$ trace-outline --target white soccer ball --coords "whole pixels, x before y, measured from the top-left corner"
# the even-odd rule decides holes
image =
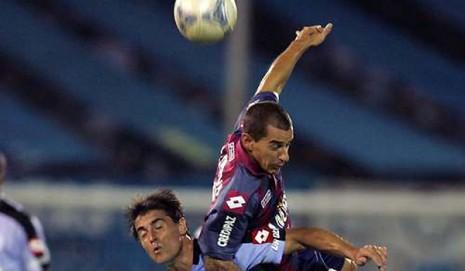
[[[191,41],[205,43],[210,43],[218,41],[224,38],[226,34],[232,31],[237,21],[237,8],[234,0],[176,0],[174,7],[174,16],[177,27],[184,37]]]

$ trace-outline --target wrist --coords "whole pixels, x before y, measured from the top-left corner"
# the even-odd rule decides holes
[[[288,48],[288,50],[290,50],[297,54],[302,54],[312,46],[312,45],[309,44],[301,40],[297,39],[295,40],[293,40]]]
[[[344,252],[344,256],[347,258],[352,259],[350,260],[356,261],[356,256],[359,250],[360,249],[352,246],[350,246],[346,248]]]

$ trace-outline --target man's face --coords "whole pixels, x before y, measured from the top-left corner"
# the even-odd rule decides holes
[[[179,223],[175,223],[163,210],[152,210],[137,217],[134,224],[140,242],[142,246],[151,259],[157,263],[162,264],[173,261],[180,253],[182,245],[182,236],[186,235],[187,229],[185,219],[181,217]]]
[[[246,135],[243,141],[246,148],[255,160],[258,162],[262,169],[271,174],[275,173],[289,161],[289,147],[293,139],[293,130],[292,126],[289,130],[284,130],[268,125],[266,128],[266,136],[256,141],[248,135]]]

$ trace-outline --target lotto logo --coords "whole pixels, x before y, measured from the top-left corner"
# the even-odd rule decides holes
[[[248,197],[244,194],[239,192],[240,191],[230,191],[225,197],[224,199],[223,208],[226,212],[233,212],[233,213],[242,215],[245,212],[247,204]]]
[[[229,208],[232,209],[242,208],[243,206],[246,202],[242,196],[234,196],[236,197],[232,197],[227,201],[226,202]]]
[[[268,238],[270,234],[270,232],[264,229],[259,231],[258,231],[255,236],[255,240],[258,244],[262,244],[263,242],[267,241]]]

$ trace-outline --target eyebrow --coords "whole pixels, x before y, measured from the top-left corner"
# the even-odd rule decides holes
[[[269,142],[272,144],[284,144],[284,142],[275,140],[273,140]]]
[[[270,144],[274,144],[285,145],[286,143],[282,141],[275,140],[271,140],[270,143]],[[289,144],[293,141],[291,139],[287,144]]]

